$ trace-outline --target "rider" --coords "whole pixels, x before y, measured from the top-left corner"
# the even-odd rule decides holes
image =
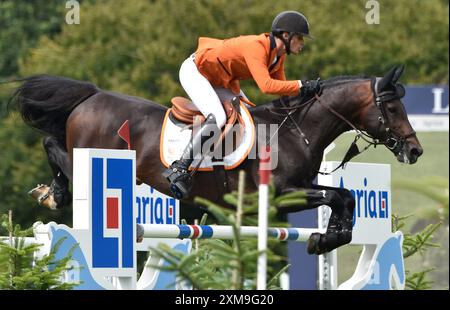
[[[181,66],[179,74],[181,84],[195,105],[206,118],[202,127],[192,138],[179,160],[175,161],[163,174],[171,184],[170,188],[175,197],[180,199],[188,195],[192,184],[192,179],[187,170],[197,155],[197,150],[201,150],[201,145],[211,137],[207,133],[222,128],[226,121],[226,115],[221,102],[229,100],[238,95],[246,98],[240,87],[239,80],[253,79],[263,93],[289,96],[314,94],[320,90],[319,79],[306,81],[296,80],[287,81],[285,76],[284,65],[286,54],[299,54],[304,46],[304,37],[312,38],[309,33],[309,23],[304,15],[295,11],[284,11],[277,15],[273,21],[271,33],[241,36],[224,40],[201,37],[196,52],[186,59]]]

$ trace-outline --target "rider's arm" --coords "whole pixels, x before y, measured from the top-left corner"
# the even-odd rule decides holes
[[[286,81],[286,78],[284,70],[284,66],[285,56],[283,56],[280,61],[280,64],[278,70],[274,71],[271,75],[273,79],[279,80]],[[298,80],[299,88],[300,88],[303,86],[301,80]]]
[[[258,42],[251,42],[248,47],[246,47],[244,52],[243,52],[246,63],[251,73],[253,78],[262,92],[266,94],[288,95],[291,96],[298,95],[300,87],[299,82],[295,80],[293,81],[280,80],[271,77],[268,70],[266,51],[263,45]],[[284,76],[284,71],[280,73]]]

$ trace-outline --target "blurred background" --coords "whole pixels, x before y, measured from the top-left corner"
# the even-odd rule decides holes
[[[408,87],[405,105],[424,149],[424,154],[414,166],[400,165],[388,150],[380,148],[365,153],[354,160],[364,162],[390,163],[392,171],[392,201],[394,212],[400,216],[410,215],[401,231],[405,233],[415,233],[434,223],[443,223],[434,234],[433,242],[440,246],[406,259],[406,269],[413,271],[435,268],[430,274],[433,289],[448,289],[448,168],[449,164],[448,143],[448,63],[449,31],[448,0],[382,0],[378,1],[306,0],[99,0],[67,1],[63,0],[0,0],[0,214],[13,209],[15,222],[27,227],[36,221],[54,221],[71,225],[71,209],[54,212],[41,208],[27,196],[27,191],[40,183],[50,183],[51,177],[40,135],[24,125],[12,106],[8,112],[7,101],[17,83],[2,83],[34,74],[44,73],[91,81],[101,88],[149,99],[167,106],[171,97],[185,94],[179,84],[178,71],[182,61],[196,49],[198,37],[205,36],[220,38],[269,32],[273,18],[282,10],[298,10],[307,16],[315,40],[308,40],[300,56],[287,58],[285,67],[287,79],[325,79],[340,75],[362,75],[381,76],[394,65],[403,64],[407,68],[401,80]],[[339,282],[349,278],[356,264],[359,248],[348,247],[338,251],[340,264]],[[242,87],[248,97],[258,105],[276,98],[261,93],[253,82],[243,82]],[[326,159],[341,160],[353,136],[345,133],[335,142],[337,146]],[[371,19],[374,3],[379,5],[379,19]],[[436,108],[436,96],[440,96],[440,110]],[[75,15],[79,7],[79,20]]]

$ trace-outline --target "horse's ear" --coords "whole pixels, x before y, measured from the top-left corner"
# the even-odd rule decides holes
[[[404,71],[404,66],[402,65],[400,66],[398,66],[395,71],[394,75],[392,79],[392,84],[394,84],[395,85],[403,73]]]
[[[396,71],[397,67],[394,67],[389,70],[389,71],[384,77],[379,80],[378,85],[378,91],[381,91],[386,89],[392,82],[392,80]]]

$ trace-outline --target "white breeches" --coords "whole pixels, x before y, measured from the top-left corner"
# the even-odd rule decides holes
[[[185,60],[182,64],[179,73],[179,78],[182,86],[194,104],[206,118],[211,112],[215,117],[218,128],[222,128],[226,122],[226,115],[221,102],[229,101],[236,96],[231,90],[220,87],[213,87],[210,83],[198,70],[196,66],[192,55]],[[241,91],[240,95],[246,98],[245,94]]]

